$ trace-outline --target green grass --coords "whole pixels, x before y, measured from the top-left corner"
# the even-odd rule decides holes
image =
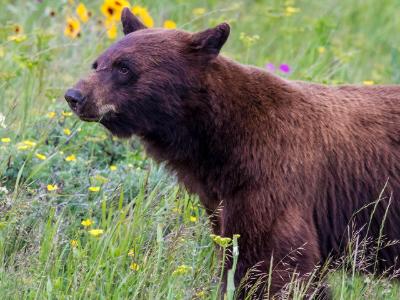
[[[4,0],[0,13],[0,113],[5,116],[4,129],[0,124],[0,138],[10,138],[10,143],[0,142],[0,299],[216,299],[221,264],[214,250],[206,215],[197,198],[188,194],[169,173],[146,157],[138,141],[113,139],[100,125],[79,122],[76,117],[62,115],[68,109],[62,95],[64,91],[88,71],[93,60],[111,43],[98,21],[102,19],[100,11],[101,1],[83,1],[93,13],[91,20],[82,26],[81,38],[71,40],[63,35],[66,15],[74,14],[75,7],[64,1],[40,1]],[[290,74],[277,73],[288,78],[328,83],[361,83],[366,80],[382,83],[400,83],[398,2],[394,1],[357,0],[339,1],[266,1],[171,0],[167,1],[140,1],[139,4],[147,6],[158,27],[167,19],[173,19],[182,29],[196,31],[228,20],[233,30],[223,53],[239,61],[263,67],[266,63],[289,64],[292,70]],[[398,286],[381,278],[360,276],[339,268],[328,277],[335,299],[398,299],[400,295]],[[89,217],[95,223],[90,227],[105,230],[101,236],[93,237],[80,223]],[[20,42],[8,40],[16,24],[22,26],[26,39]],[[288,6],[300,9],[290,17],[285,15]],[[192,10],[205,7],[205,15],[194,16]],[[22,149],[20,143],[27,140],[35,142]],[[57,185],[57,191],[47,191],[48,184]],[[89,192],[90,186],[100,187],[100,192]],[[71,155],[75,155],[76,161],[64,160]],[[48,112],[57,112],[54,118],[48,118]],[[39,159],[37,154],[46,155],[46,160]],[[131,263],[137,264],[138,270],[132,270]],[[70,129],[72,133],[66,136],[64,129]],[[109,167],[113,165],[117,167],[113,172]]]

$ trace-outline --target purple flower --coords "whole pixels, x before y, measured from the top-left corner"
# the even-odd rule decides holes
[[[291,71],[291,69],[289,65],[285,64],[282,64],[279,66],[279,70],[284,73],[290,73]]]
[[[266,69],[271,72],[274,72],[276,68],[275,69],[275,65],[271,63],[267,63],[265,66]]]

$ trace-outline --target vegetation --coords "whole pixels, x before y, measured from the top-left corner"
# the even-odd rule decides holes
[[[115,1],[127,5],[127,1],[94,0],[78,2],[45,0],[39,1],[3,0],[0,12],[0,299],[217,299],[221,264],[214,250],[214,243],[221,243],[221,239],[211,236],[206,215],[197,198],[188,194],[165,169],[148,159],[136,138],[125,140],[115,139],[98,124],[84,123],[71,114],[63,98],[64,91],[88,71],[96,56],[122,34],[118,22],[120,10]],[[400,20],[397,16],[398,4],[395,0],[301,1],[257,0],[251,1],[172,0],[167,1],[138,1],[131,9],[149,26],[161,26],[196,31],[228,20],[232,27],[231,35],[223,53],[243,63],[253,64],[290,79],[307,80],[332,84],[346,83],[369,84],[400,82],[399,34]],[[354,272],[346,272],[341,266],[328,273],[334,299],[399,299],[400,289],[392,282],[372,276],[361,276]],[[359,263],[351,251],[345,263],[350,267]],[[301,298],[301,289],[297,289],[294,297]]]

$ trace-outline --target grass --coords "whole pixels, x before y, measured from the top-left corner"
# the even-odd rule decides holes
[[[87,24],[81,24],[81,38],[69,39],[63,35],[66,16],[74,14],[75,6],[66,1],[40,1],[4,0],[0,13],[0,246],[0,299],[213,299],[217,297],[220,263],[216,256],[205,213],[196,197],[188,194],[165,170],[148,159],[137,140],[116,140],[98,125],[83,123],[71,116],[62,96],[64,91],[88,71],[94,58],[111,43],[103,26],[99,25],[101,1],[83,1],[94,14]],[[166,1],[140,1],[149,11],[158,27],[168,18],[185,30],[196,31],[226,20],[232,25],[232,33],[223,53],[239,61],[263,67],[268,63],[290,65],[291,73],[275,72],[284,77],[334,84],[346,82],[361,84],[366,81],[377,83],[400,83],[399,33],[400,20],[397,15],[397,1],[352,0],[344,1],[295,1],[261,0],[255,1],[173,0]],[[382,278],[361,276],[338,268],[330,273],[329,279],[334,299],[399,299],[400,291],[397,285]],[[90,234],[90,229],[102,229],[104,233],[96,237]],[[80,223],[89,218],[95,223],[86,228]],[[24,30],[14,39],[16,24]],[[205,14],[193,13],[195,8],[204,8]],[[54,185],[55,190],[49,192],[48,185]],[[347,259],[354,264],[352,252]]]

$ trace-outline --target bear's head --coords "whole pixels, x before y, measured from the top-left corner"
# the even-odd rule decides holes
[[[208,91],[203,80],[207,74],[207,68],[218,55],[221,48],[228,38],[230,29],[228,24],[223,23],[211,29],[196,33],[191,33],[180,30],[148,29],[133,15],[129,9],[124,8],[121,19],[125,36],[110,47],[96,59],[92,66],[92,72],[65,93],[65,97],[70,107],[82,120],[99,122],[116,135],[122,137],[128,137],[134,134],[145,137],[162,137],[166,135],[176,135],[178,130],[188,130],[185,124],[194,123],[194,116],[207,110]]]

